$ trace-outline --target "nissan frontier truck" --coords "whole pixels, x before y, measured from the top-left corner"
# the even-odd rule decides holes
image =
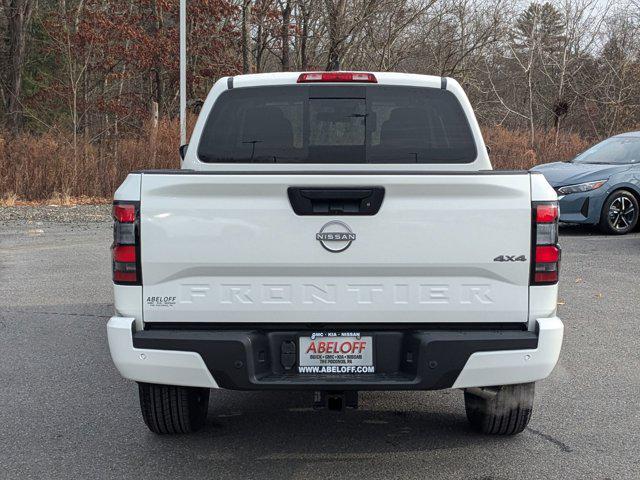
[[[182,169],[131,172],[115,194],[112,257],[115,311],[107,326],[110,354],[121,375],[138,383],[142,416],[149,429],[160,434],[188,433],[202,427],[218,389],[309,391],[315,406],[339,409],[357,406],[358,391],[463,390],[467,416],[472,427],[486,434],[517,434],[527,426],[532,412],[535,384],[549,375],[559,359],[564,325],[557,315],[559,260],[557,195],[541,174],[523,171],[494,171],[471,104],[455,79],[410,74],[350,72],[285,73],[230,76],[217,81],[206,99],[188,146],[182,147]]]

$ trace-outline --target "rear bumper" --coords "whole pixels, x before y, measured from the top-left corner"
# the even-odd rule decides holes
[[[135,332],[133,318],[112,317],[108,324],[108,337],[111,354],[117,368],[125,378],[143,382],[241,390],[427,390],[525,383],[542,379],[550,374],[558,360],[563,334],[563,324],[558,317],[538,319],[536,332],[516,330],[438,330],[414,329],[361,331],[362,335],[374,336],[376,373],[355,375],[304,375],[296,373],[295,369],[287,371],[282,365],[281,346],[284,341],[296,341],[299,335],[312,332],[306,330],[228,329],[201,329],[147,330]]]

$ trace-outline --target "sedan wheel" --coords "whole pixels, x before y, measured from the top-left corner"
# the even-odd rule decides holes
[[[639,211],[638,202],[634,195],[630,192],[625,190],[620,190],[610,195],[604,203],[600,223],[600,227],[605,233],[616,234],[625,234],[631,231],[637,225]]]

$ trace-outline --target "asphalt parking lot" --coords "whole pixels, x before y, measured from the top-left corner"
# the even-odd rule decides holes
[[[121,378],[111,363],[106,342],[105,324],[112,311],[109,249],[112,227],[99,208],[93,216],[28,218],[23,212],[15,215],[0,211],[0,478],[238,478],[477,479],[640,479],[640,332],[640,232],[622,237],[604,237],[595,230],[571,227],[561,229],[563,252],[560,312],[567,328],[561,361],[551,377],[537,385],[536,409],[529,428],[520,436],[508,438],[485,437],[472,432],[467,425],[461,391],[361,394],[360,409],[342,414],[312,411],[310,394],[213,391],[207,428],[193,436],[161,437],[151,434],[141,421],[135,385]]]

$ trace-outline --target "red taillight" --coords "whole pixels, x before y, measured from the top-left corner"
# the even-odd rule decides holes
[[[558,204],[541,204],[536,207],[536,223],[551,223],[555,222],[558,218]]]
[[[136,210],[135,205],[131,204],[113,204],[113,216],[115,220],[121,223],[131,223],[135,222],[136,216]]]
[[[139,224],[138,220],[139,204],[136,202],[118,202],[113,205],[114,233],[114,241],[112,247],[112,259],[113,281],[118,284],[133,285],[141,285],[139,249]]]
[[[114,262],[124,262],[131,263],[136,262],[136,246],[129,246],[117,245],[112,248],[113,258]]]
[[[558,227],[559,211],[557,202],[534,204],[532,213],[533,224],[532,266],[531,285],[546,285],[558,283],[559,273],[561,251],[558,242]]]
[[[331,82],[350,82],[373,83],[377,83],[377,79],[372,73],[356,72],[310,72],[308,73],[302,73],[298,78],[297,83]]]
[[[113,275],[113,281],[119,284],[128,284],[133,283],[134,285],[137,281],[137,272],[126,272],[122,271],[114,270]]]
[[[557,269],[556,271],[544,272],[535,272],[534,280],[536,284],[554,284],[558,282],[559,276]]]
[[[536,253],[535,257],[537,262],[547,263],[552,262],[557,262],[559,259],[559,250],[557,246],[536,246]]]

